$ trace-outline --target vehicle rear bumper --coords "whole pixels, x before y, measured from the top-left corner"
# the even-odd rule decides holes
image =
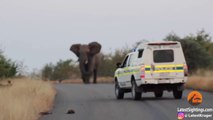
[[[139,86],[138,87],[139,92],[141,89],[142,91],[143,92],[149,92],[156,91],[160,91],[169,90],[167,91],[177,90],[175,89],[182,91],[184,90],[184,83],[177,83],[173,84],[147,84],[145,85],[143,84]]]
[[[181,83],[185,83],[187,80],[186,76],[185,78],[175,79],[166,79],[156,80],[150,79],[146,79],[142,80],[144,79],[136,81],[138,86],[142,85],[151,84],[172,84]]]

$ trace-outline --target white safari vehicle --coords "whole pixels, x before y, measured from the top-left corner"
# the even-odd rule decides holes
[[[159,98],[163,96],[163,91],[165,90],[169,91],[173,91],[174,99],[182,99],[183,85],[187,81],[188,70],[182,49],[180,42],[151,42],[147,43],[140,44],[136,47],[134,51],[127,54],[122,63],[117,63],[117,68],[114,75],[115,85],[115,94],[117,99],[123,99],[125,92],[131,92],[134,100],[140,100],[143,92],[154,92],[155,97]]]

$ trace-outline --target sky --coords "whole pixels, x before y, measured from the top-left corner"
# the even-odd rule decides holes
[[[0,0],[0,49],[3,50],[5,55],[15,61],[22,62],[27,66],[27,70],[40,69],[47,63],[55,63],[60,60],[72,59],[77,60],[76,56],[69,51],[71,44],[80,43],[86,44],[93,41],[96,41],[102,44],[102,52],[109,53],[126,45],[131,46],[136,42],[142,40],[158,41],[163,39],[167,35],[172,32],[173,32],[182,37],[191,33],[196,34],[197,31],[203,29],[212,36],[213,34],[213,0]]]

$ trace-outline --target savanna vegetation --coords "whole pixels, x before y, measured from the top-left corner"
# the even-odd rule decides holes
[[[43,80],[62,80],[66,79],[79,77],[80,71],[79,73],[78,65],[76,65],[76,62],[70,59],[68,60],[61,60],[56,63],[56,65],[55,65],[51,63],[45,65],[41,71],[41,75]]]
[[[42,81],[43,80],[33,80],[26,77],[24,77],[19,73],[23,70],[21,70],[21,64],[17,64],[16,62],[9,59],[2,53],[4,52],[0,52],[0,120],[37,120],[41,115],[41,113],[49,111],[52,108],[56,92],[55,89],[51,83]]]

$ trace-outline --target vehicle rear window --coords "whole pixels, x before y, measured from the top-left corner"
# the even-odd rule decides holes
[[[173,50],[154,50],[153,54],[154,62],[157,63],[169,62],[173,62],[174,60],[174,54]]]

